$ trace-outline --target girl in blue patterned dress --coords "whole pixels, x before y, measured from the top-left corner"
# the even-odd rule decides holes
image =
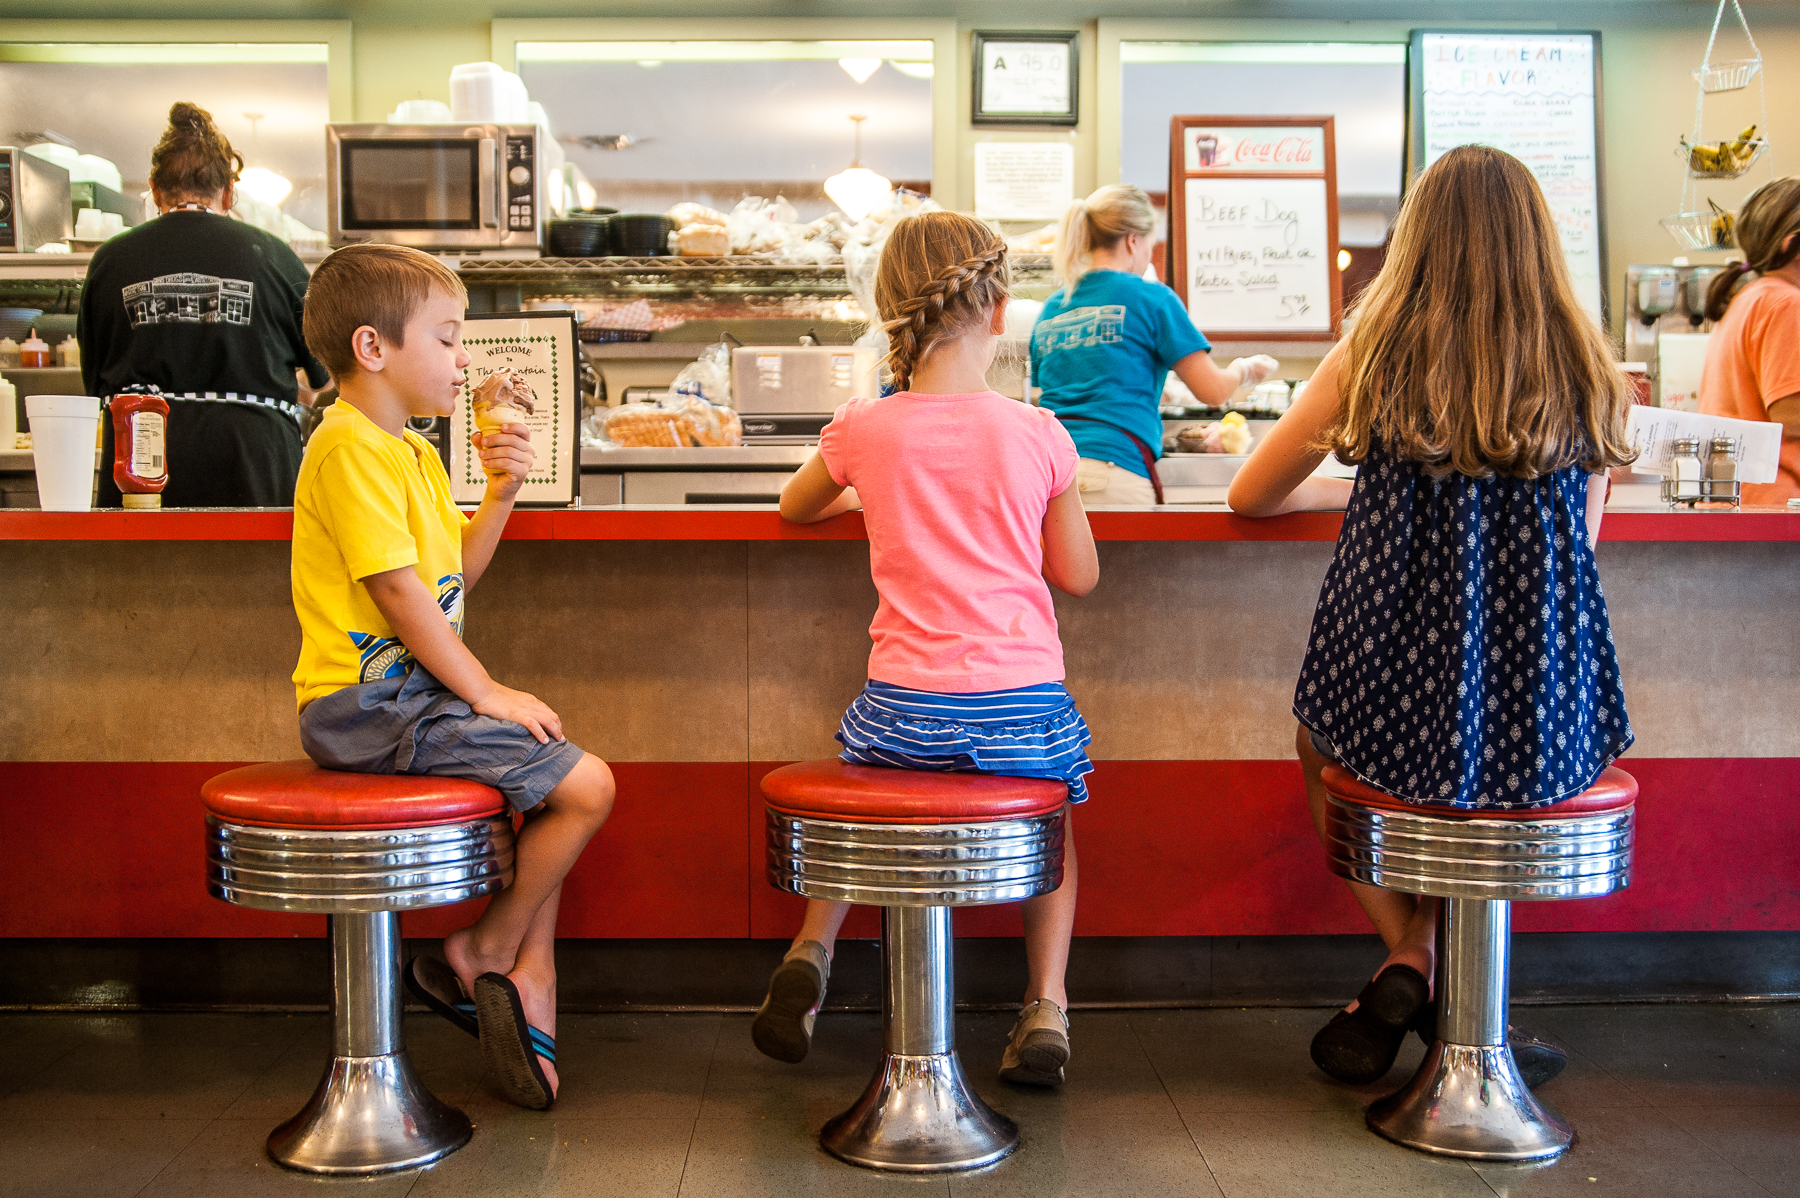
[[[1301,397],[1258,447],[1230,488],[1231,507],[1251,517],[1345,507],[1345,521],[1312,624],[1294,702],[1301,759],[1315,825],[1323,838],[1326,797],[1319,774],[1330,759],[1384,794],[1424,807],[1511,810],[1549,805],[1583,791],[1632,741],[1594,551],[1610,467],[1632,460],[1623,429],[1628,395],[1604,335],[1576,300],[1553,219],[1534,178],[1517,159],[1488,147],[1464,146],[1447,154],[1415,180],[1396,223],[1386,263],[1359,303],[1347,336],[1326,356]],[[1390,952],[1374,979],[1313,1041],[1313,1058],[1325,1072],[1346,1082],[1371,1082],[1388,1071],[1408,1030],[1428,1007],[1435,952],[1436,900],[1349,882]],[[1562,1067],[1556,1049],[1514,1041],[1526,1080],[1541,1084]],[[1312,474],[1328,452],[1359,467],[1355,483]]]

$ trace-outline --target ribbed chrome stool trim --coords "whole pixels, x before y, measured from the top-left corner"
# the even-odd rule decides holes
[[[414,909],[459,902],[498,891],[510,880],[513,866],[513,834],[510,820],[503,816],[420,828],[362,831],[285,829],[232,824],[207,816],[207,883],[209,894],[228,902],[258,909],[329,914]]]
[[[328,914],[332,953],[334,1052],[307,1106],[271,1134],[266,1145],[271,1158],[290,1169],[324,1175],[370,1175],[419,1166],[448,1155],[469,1141],[473,1130],[465,1114],[437,1100],[416,1076],[404,1047],[399,983],[400,911],[448,904],[498,891],[511,880],[514,856],[513,824],[504,816],[416,828],[362,831],[289,829],[234,824],[207,816],[207,891],[223,901],[257,909]]]
[[[1063,868],[1063,814],[981,823],[924,825],[847,823],[792,816],[766,810],[768,880],[778,889],[812,898],[882,906],[972,906],[1017,901],[1055,890],[1061,883]]]
[[[1507,1042],[1511,901],[1603,896],[1630,885],[1636,808],[1598,814],[1497,819],[1382,810],[1331,797],[1326,811],[1329,868],[1353,881],[1439,898],[1435,991],[1438,1007],[1435,1041],[1415,1075],[1403,1089],[1372,1105],[1365,1116],[1371,1129],[1390,1140],[1433,1154],[1473,1159],[1511,1161],[1544,1160],[1561,1154],[1573,1140],[1572,1128],[1525,1086]]]
[[[1517,819],[1456,818],[1381,810],[1341,801],[1333,796],[1327,806],[1328,849],[1332,871],[1351,880],[1400,891],[1444,897],[1498,900],[1539,900],[1604,896],[1629,885],[1634,833],[1634,808],[1602,815]]]
[[[947,825],[847,823],[767,813],[768,875],[775,888],[806,896],[882,906],[884,1058],[856,1104],[824,1125],[820,1145],[842,1161],[877,1170],[916,1173],[968,1170],[990,1164],[1013,1152],[1020,1139],[1015,1123],[988,1107],[967,1083],[955,1048],[952,908],[1014,901],[1053,891],[1063,883],[1065,806],[1049,816]]]

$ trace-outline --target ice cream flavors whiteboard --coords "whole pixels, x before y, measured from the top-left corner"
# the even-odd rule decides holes
[[[535,396],[535,411],[526,421],[537,456],[534,469],[517,496],[517,503],[567,506],[573,502],[579,485],[579,442],[576,431],[579,414],[578,351],[573,313],[504,314],[468,314],[463,328],[463,344],[471,359],[462,398],[452,419],[450,474],[453,494],[457,502],[479,502],[488,482],[469,440],[472,425],[471,402],[474,388],[495,371],[511,370],[525,377]]]
[[[1442,33],[1416,31],[1413,36],[1413,163],[1425,168],[1456,146],[1474,143],[1492,146],[1518,157],[1537,179],[1557,223],[1574,286],[1585,308],[1603,321],[1604,272],[1596,95],[1598,34]]]

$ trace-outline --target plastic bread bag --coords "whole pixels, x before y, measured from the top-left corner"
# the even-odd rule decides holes
[[[678,230],[687,228],[691,225],[726,225],[728,218],[725,214],[701,203],[689,201],[676,204],[668,210],[667,215],[675,224]]]
[[[607,410],[603,415],[601,430],[607,440],[620,447],[649,447],[686,448],[690,443],[687,420],[678,413],[658,404],[646,403],[627,403]]]
[[[499,370],[489,374],[474,387],[471,400],[471,411],[476,427],[483,432],[499,431],[506,424],[526,425],[530,416],[535,413],[535,396],[529,384],[522,375],[510,370]]]
[[[731,407],[729,349],[722,340],[701,351],[696,361],[682,368],[671,385],[670,393],[692,395],[711,403],[726,407]]]
[[[758,196],[747,196],[736,205],[726,220],[731,253],[767,252],[778,248],[786,234],[786,227],[798,222],[798,211],[781,196],[771,201]]]
[[[733,446],[742,444],[742,427],[736,411],[710,403],[695,396],[676,393],[666,402],[666,406],[679,415],[686,434],[695,445],[705,447]]]

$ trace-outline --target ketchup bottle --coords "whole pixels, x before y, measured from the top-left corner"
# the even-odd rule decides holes
[[[115,442],[113,477],[122,494],[123,506],[128,509],[160,508],[162,491],[168,480],[166,444],[169,405],[160,395],[126,392],[113,396],[110,402]]]

